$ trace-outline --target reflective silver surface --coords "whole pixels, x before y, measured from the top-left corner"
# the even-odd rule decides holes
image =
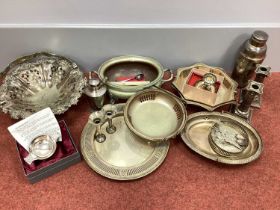
[[[215,123],[211,129],[209,136],[209,143],[213,150],[221,155],[230,156],[237,155],[239,154],[247,148],[248,144],[248,136],[247,134],[242,127],[239,126],[235,123],[227,121],[223,121]]]
[[[236,63],[231,76],[238,84],[239,88],[243,88],[247,86],[249,80],[253,78],[254,72],[259,64],[261,64],[264,60],[266,56],[267,47],[266,43],[268,39],[268,35],[266,32],[262,31],[254,31],[250,39],[247,40],[243,45],[240,50],[239,55],[236,61]]]
[[[172,84],[175,87],[182,98],[187,104],[191,104],[203,107],[209,111],[212,111],[217,108],[229,104],[235,104],[236,102],[235,98],[237,87],[237,83],[229,77],[226,73],[222,68],[209,66],[202,63],[198,63],[191,66],[177,69],[177,75],[175,79]],[[216,89],[213,85],[209,86],[211,87],[210,91],[202,90],[205,88],[198,88],[193,85],[189,83],[194,75],[198,75],[202,76],[210,73],[216,77],[216,81],[219,85],[217,92]],[[200,81],[200,86],[204,86],[204,81]],[[207,77],[207,81],[209,82],[210,77]],[[212,76],[212,78],[212,84],[214,81]]]
[[[55,153],[57,146],[56,141],[52,139],[49,135],[42,135],[37,137],[31,142],[31,143],[29,147],[29,155],[24,158],[25,161],[29,164],[36,160],[42,160],[46,159],[50,157]]]
[[[254,100],[256,95],[260,95],[263,94],[263,83],[261,83],[251,80],[250,79],[245,89],[243,89],[241,93],[242,95],[242,101],[239,105],[235,107],[234,112],[234,114],[238,115],[239,117],[243,118],[249,122],[251,122],[252,112],[251,105]]]
[[[217,80],[217,78],[214,74],[210,73],[206,73],[205,75],[204,73],[202,80],[200,80],[195,83],[195,87],[199,88],[215,93],[216,89],[215,91],[215,84]]]
[[[75,63],[61,56],[55,55],[48,53],[36,53],[31,55],[22,57],[16,60],[9,65],[2,74],[6,74],[3,83],[0,88],[0,108],[4,112],[10,114],[12,118],[18,119],[19,118],[25,118],[34,113],[47,107],[50,107],[55,114],[62,114],[72,105],[77,103],[86,82],[83,76],[83,74]]]
[[[101,131],[106,137],[106,141],[100,143],[94,140],[94,135],[96,128],[96,126],[94,122],[95,116],[91,115],[83,131],[81,139],[81,151],[87,164],[95,171],[105,177],[118,180],[130,180],[143,177],[155,170],[164,160],[167,154],[169,147],[169,142],[165,142],[158,144],[148,143],[139,137],[135,136],[128,128],[124,122],[123,111],[121,110],[113,119],[113,124],[116,128],[116,132],[112,134],[107,133],[106,129],[108,126],[108,122],[105,122],[101,127]],[[121,104],[122,108],[125,105]]]
[[[184,104],[175,96],[169,92],[158,89],[147,89],[149,90],[142,91],[133,96],[127,101],[124,112],[125,121],[128,126],[133,133],[142,138],[153,142],[160,141],[164,141],[174,137],[180,133],[184,126],[186,121],[186,110]]]
[[[126,99],[133,95],[137,92],[154,86],[161,86],[165,82],[173,80],[173,74],[169,69],[164,70],[162,66],[159,62],[152,58],[134,55],[125,55],[123,56],[118,56],[106,61],[99,67],[98,71],[98,75],[101,81],[107,85],[109,93],[115,98]],[[140,73],[143,74],[143,81],[136,81],[125,82],[117,81],[117,79],[121,77],[130,78],[134,77]],[[163,79],[164,74],[166,71],[170,71],[170,78],[167,79]]]
[[[198,112],[188,116],[188,120],[184,129],[181,133],[181,137],[188,147],[200,155],[212,160],[223,163],[228,164],[245,164],[255,160],[260,156],[263,149],[263,144],[261,138],[255,129],[243,119],[234,115],[226,113],[214,112]],[[239,153],[233,156],[227,156],[221,155],[214,150],[212,148],[209,142],[209,135],[214,125],[223,121],[226,121],[237,125],[241,127],[246,133],[248,137],[248,146]]]

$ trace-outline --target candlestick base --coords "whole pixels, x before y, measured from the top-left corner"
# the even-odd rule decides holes
[[[247,112],[243,112],[237,108],[239,107],[237,105],[234,110],[234,114],[242,118],[248,122],[249,123],[251,123],[252,115],[252,111],[253,111],[250,107]]]

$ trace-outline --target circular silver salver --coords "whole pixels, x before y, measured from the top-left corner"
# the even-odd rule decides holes
[[[33,161],[38,160],[43,160],[48,158],[52,156],[56,150],[57,146],[56,141],[52,139],[49,135],[43,135],[36,137],[31,143],[29,147],[29,155],[23,159],[29,164],[31,164]]]
[[[86,162],[92,169],[101,175],[111,179],[120,180],[131,180],[143,177],[149,174],[158,168],[164,160],[169,150],[169,142],[165,141],[160,143],[147,142],[142,139],[131,132],[125,123],[123,113],[124,104],[121,104],[121,112],[118,106],[119,112],[112,118],[113,124],[116,128],[115,132],[111,134],[107,133],[108,122],[105,120],[99,117],[103,115],[98,115],[94,113],[89,117],[89,120],[83,131],[81,139],[81,151]],[[99,130],[105,137],[105,141],[99,142],[94,138],[98,126],[102,126]]]
[[[215,123],[211,129],[209,136],[209,143],[212,149],[219,154],[225,156],[235,156],[241,153],[247,148],[249,143],[247,134],[243,128],[235,123],[228,121],[223,121]]]

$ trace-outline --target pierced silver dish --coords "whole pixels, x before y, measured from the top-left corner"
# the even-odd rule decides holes
[[[127,125],[132,132],[136,135],[147,141],[156,142],[165,141],[174,137],[178,135],[183,129],[185,125],[186,121],[186,110],[184,104],[175,96],[173,94],[161,89],[149,89],[140,92],[129,98],[126,104],[124,111],[124,118]]]
[[[1,74],[4,78],[0,87],[0,109],[5,113],[9,113],[14,119],[25,118],[34,113],[47,107],[50,107],[55,114],[62,114],[71,106],[77,103],[79,98],[86,83],[86,81],[78,67],[75,63],[64,57],[48,53],[43,52],[41,53],[37,53],[22,57],[12,62]]]
[[[116,180],[134,180],[146,176],[158,168],[164,160],[169,150],[169,141],[167,141],[155,144],[154,142],[149,143],[132,133],[127,126],[124,120],[123,112],[124,104],[116,104],[117,113],[113,118],[113,124],[116,128],[115,132],[111,134],[107,132],[108,122],[101,116],[105,116],[99,112],[93,112],[90,116],[88,121],[82,133],[81,140],[81,151],[86,162],[90,167],[99,174],[105,177]],[[100,131],[105,137],[106,141],[98,142],[94,136],[99,125],[100,127]],[[101,110],[102,113],[107,110]]]

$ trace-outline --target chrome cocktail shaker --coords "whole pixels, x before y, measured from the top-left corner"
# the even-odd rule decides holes
[[[90,105],[92,109],[101,109],[103,106],[104,102],[105,94],[107,90],[105,84],[101,83],[99,79],[90,77],[88,81],[87,87],[85,88],[84,93],[88,96]]]
[[[256,69],[258,64],[261,64],[264,60],[266,55],[267,47],[266,43],[268,39],[268,34],[263,31],[255,31],[252,35],[250,39],[246,42],[241,50],[234,69],[232,74],[232,78],[238,83],[239,87],[239,88],[243,88],[247,86],[248,82],[248,80],[252,78]]]

